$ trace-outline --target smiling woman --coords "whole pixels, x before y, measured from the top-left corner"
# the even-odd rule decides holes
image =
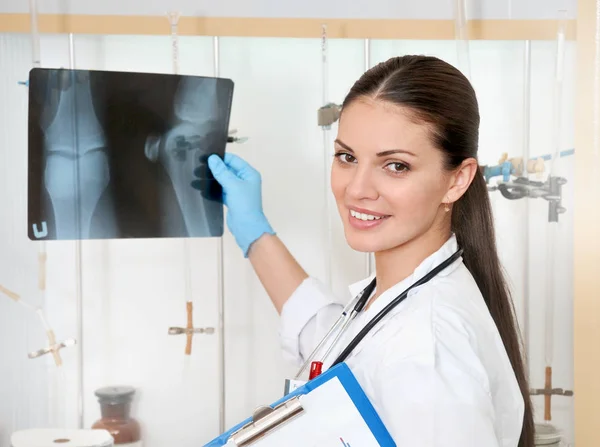
[[[398,445],[448,447],[533,447],[533,420],[512,303],[501,269],[496,248],[491,208],[485,184],[477,162],[479,118],[478,103],[472,86],[459,70],[438,58],[422,56],[406,56],[391,59],[368,70],[354,85],[343,103],[330,181],[349,245],[356,250],[376,253],[375,288],[369,287],[371,277],[352,288],[366,291],[370,302],[348,326],[348,337],[340,339],[347,344],[355,336],[362,341],[344,357]],[[208,165],[223,188],[229,227],[281,315],[281,339],[285,353],[299,363],[305,361],[343,309],[321,283],[308,276],[276,236],[262,210],[260,174],[240,158],[227,153],[224,160],[212,155]],[[345,346],[338,346],[328,350],[332,357],[324,360],[329,367]],[[392,311],[383,313],[402,296],[407,296]],[[366,326],[373,329],[363,338]]]
[[[477,120],[470,129],[465,125],[461,142],[437,125],[436,119],[450,124],[450,120],[440,118],[427,110],[447,111],[450,116],[459,116],[451,110],[452,97],[447,97],[438,82],[450,82],[457,73],[447,72],[447,63],[441,63],[434,75],[422,76],[438,60],[406,57],[373,68],[356,83],[345,100],[340,120],[335,158],[331,174],[332,188],[344,226],[347,241],[353,249],[364,252],[374,252],[380,259],[378,270],[381,274],[381,265],[394,265],[394,274],[387,279],[378,274],[378,283],[385,289],[411,273],[418,263],[449,239],[451,231],[450,207],[461,198],[469,188],[478,169],[476,154]],[[399,271],[394,262],[383,261],[393,253],[401,253],[405,260],[409,252],[413,261]],[[447,158],[435,136],[446,133],[446,146],[454,144],[453,150],[459,163]],[[477,104],[472,91],[470,111],[477,114]],[[424,102],[416,95],[429,90],[434,94],[423,95]],[[375,222],[367,220],[369,216],[386,217]],[[461,123],[458,119],[454,126],[458,129]]]
[[[421,243],[420,238],[429,236],[430,244],[440,246],[449,236],[449,217],[445,211],[451,200],[449,195],[459,196],[470,183],[476,166],[474,159],[465,162],[458,179],[446,172],[442,153],[435,148],[430,136],[430,126],[425,123],[416,123],[407,109],[370,97],[364,97],[347,105],[344,109],[340,121],[335,158],[331,174],[332,188],[344,226],[348,243],[353,249],[364,252],[382,252],[392,247],[403,246],[408,242]],[[384,217],[376,221],[368,220],[369,216]],[[451,186],[463,189],[458,191],[450,191]],[[367,232],[355,230],[378,230]]]

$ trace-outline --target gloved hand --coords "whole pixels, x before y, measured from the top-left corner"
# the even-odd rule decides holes
[[[266,233],[275,234],[264,213],[262,205],[261,174],[240,157],[230,153],[226,153],[223,160],[218,156],[213,154],[208,159],[208,165],[214,177],[223,188],[223,203],[228,208],[227,219],[227,224],[244,256],[247,257],[251,244]]]

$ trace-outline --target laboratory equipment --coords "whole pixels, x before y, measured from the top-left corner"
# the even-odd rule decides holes
[[[248,141],[248,137],[243,137],[235,136],[236,133],[237,135],[237,129],[230,129],[228,135],[227,143],[238,143],[240,144],[245,142]]]
[[[32,50],[32,68],[37,68],[41,67],[40,39],[38,27],[38,11],[37,0],[29,0],[30,29]],[[38,288],[40,291],[43,299],[45,295],[46,285],[46,269],[47,257],[46,244],[43,240],[39,241],[38,250]],[[29,87],[29,80],[24,81],[19,81],[19,85],[23,85]],[[42,233],[46,232],[47,228],[42,223],[42,227],[39,231]]]
[[[332,243],[333,239],[332,232],[331,199],[330,174],[331,162],[334,152],[331,137],[331,125],[321,125],[323,136],[323,163],[324,171],[323,176],[325,188],[324,189],[325,243],[324,242],[325,249],[325,276],[325,283],[331,287],[332,281]],[[323,24],[321,28],[321,58],[322,80],[322,103],[326,105],[329,101],[329,49],[327,31],[327,25]]]
[[[455,0],[454,5],[455,9],[454,13],[455,29],[455,38],[457,54],[457,68],[464,74],[467,79],[471,80],[471,68],[470,45],[468,31],[467,0]]]
[[[364,41],[364,68],[367,72],[371,67],[371,40],[367,38]],[[365,254],[366,260],[365,258],[366,264],[366,276],[370,276],[374,272],[375,268],[374,263],[375,265],[374,253],[368,252]]]
[[[535,446],[537,447],[541,446],[546,447],[561,447],[562,436],[560,432],[552,425],[548,424],[535,424]]]
[[[192,281],[192,271],[190,247],[190,240],[182,237],[181,242],[183,250],[183,269],[185,289],[185,293],[184,300],[186,304],[187,324],[185,328],[170,328],[168,333],[171,335],[186,334],[186,338],[185,355],[189,357],[192,353],[192,342],[194,333],[214,333],[200,329],[194,329],[193,324],[193,304]],[[176,11],[173,11],[168,14],[171,28],[173,74],[179,75],[179,49],[178,26],[180,13]],[[187,161],[192,164],[196,162],[194,159],[197,154],[190,155],[191,160],[187,160],[188,156],[185,152],[191,149],[191,145],[187,142],[185,136],[177,136],[177,144],[181,149],[177,156],[179,161]],[[201,191],[206,189],[206,175],[202,175],[201,179],[197,180],[200,184]],[[186,361],[185,368],[189,368],[189,364]],[[201,150],[201,144],[196,148]]]
[[[63,447],[113,447],[114,443],[113,437],[106,430],[100,429],[87,430],[85,429],[30,429],[14,432],[11,437],[11,447],[55,447],[59,446]]]
[[[142,447],[141,430],[139,422],[131,416],[131,406],[135,393],[135,389],[127,386],[118,386],[98,389],[94,394],[97,396],[101,411],[101,419],[97,421],[92,425],[92,429],[103,430],[107,430],[114,439],[114,444],[125,447]]]
[[[567,183],[567,179],[556,175],[556,160],[574,155],[575,149],[561,150],[561,123],[560,116],[562,108],[566,29],[566,11],[562,10],[559,14],[556,50],[555,81],[553,91],[553,109],[552,124],[553,140],[555,147],[552,153],[529,158],[529,148],[527,143],[525,157],[514,157],[509,159],[505,152],[497,165],[480,167],[487,183],[494,177],[501,176],[503,180],[496,185],[488,186],[488,190],[493,191],[498,190],[505,199],[516,200],[524,198],[542,198],[548,201],[549,205],[548,214],[548,221],[552,223],[558,222],[559,215],[565,213],[566,209],[562,205],[562,186]],[[527,127],[529,120],[529,105],[525,108]],[[541,181],[542,174],[548,170],[548,175],[545,180]],[[528,174],[535,174],[537,180],[528,179]],[[524,99],[528,105],[529,96]],[[512,175],[517,178],[511,181]],[[529,95],[528,88],[525,93]],[[545,165],[549,163],[549,168]]]
[[[195,328],[193,322],[193,301],[187,301],[186,303],[187,323],[185,327],[171,327],[168,331],[169,335],[179,335],[186,334],[186,340],[185,355],[187,356],[191,355],[192,351],[192,340],[194,334],[214,334],[215,330],[213,327],[201,328]]]
[[[52,354],[56,366],[60,367],[64,364],[59,352],[64,348],[76,345],[76,340],[71,338],[58,342],[54,331],[49,324],[42,308],[37,308],[26,301],[24,301],[20,295],[0,284],[0,292],[18,304],[22,305],[26,309],[35,313],[39,318],[44,329],[48,342],[48,346],[29,353],[28,356],[31,360],[48,354]]]
[[[218,360],[219,382],[218,388],[219,390],[219,432],[225,431],[226,404],[226,382],[225,378],[226,374],[225,343],[225,316],[224,265],[224,247],[223,236],[218,240],[216,253],[217,257],[217,281],[218,303]],[[213,36],[213,76],[220,77],[220,41],[218,36]],[[229,131],[228,143],[230,136],[238,131],[234,129]]]
[[[530,326],[531,322],[530,315],[530,262],[529,244],[530,238],[530,205],[529,201],[524,201],[524,215],[522,221],[521,231],[523,251],[523,269],[522,300],[521,326],[523,337],[523,342],[525,353],[529,352],[530,346]],[[522,151],[523,159],[529,160],[531,131],[531,80],[532,76],[531,49],[531,41],[527,40],[524,45],[523,58],[523,103],[522,120],[523,124],[522,133]],[[531,362],[526,362],[527,373],[530,374],[529,363]]]
[[[545,181],[535,181],[524,177],[520,177],[512,181],[500,182],[494,186],[488,186],[488,191],[499,191],[504,198],[511,200],[516,200],[526,198],[542,198],[548,202],[548,222],[558,222],[559,215],[566,213],[566,208],[562,205],[563,191],[563,187],[567,182],[566,178],[558,176],[549,176]]]
[[[318,126],[325,128],[329,127],[339,120],[342,106],[334,103],[328,103],[318,109],[317,114],[317,120]]]
[[[553,155],[543,158],[550,161],[549,174],[546,181],[540,188],[547,193],[543,197],[549,201],[548,229],[546,247],[546,268],[545,307],[544,311],[545,315],[544,353],[545,373],[544,388],[535,388],[530,391],[531,396],[544,395],[544,421],[547,431],[556,430],[552,424],[552,396],[573,396],[573,391],[554,387],[553,379],[555,321],[555,311],[557,290],[554,280],[556,272],[556,261],[557,257],[556,248],[559,224],[558,215],[567,211],[561,206],[562,192],[562,186],[566,183],[566,179],[556,175],[557,161],[566,155],[572,155],[572,151],[560,151],[560,144],[562,133],[562,123],[560,119],[563,91],[563,81],[565,50],[565,21],[566,11],[560,11],[556,47],[556,57],[555,78],[553,100],[553,119],[552,126],[555,149]]]

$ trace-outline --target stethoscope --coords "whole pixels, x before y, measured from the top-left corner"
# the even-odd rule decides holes
[[[320,374],[323,364],[351,323],[364,308],[368,301],[376,285],[376,278],[374,278],[344,309],[338,319],[312,352],[296,375],[295,379],[298,380],[310,364],[311,366],[309,381]],[[395,298],[368,322],[334,361],[330,367],[331,368],[344,361],[371,330],[390,312],[403,301],[407,298],[409,292],[414,288],[424,284],[431,280],[439,273],[451,265],[463,255],[463,249],[459,249],[452,255],[405,290]],[[341,327],[327,350],[320,360],[313,360],[317,354],[340,325]]]

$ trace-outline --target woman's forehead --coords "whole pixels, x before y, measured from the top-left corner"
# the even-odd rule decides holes
[[[434,149],[431,139],[431,126],[426,123],[420,122],[412,115],[408,109],[384,102],[370,99],[357,101],[344,109],[340,118],[337,138],[356,152],[379,152],[393,150],[404,150],[418,155]]]

